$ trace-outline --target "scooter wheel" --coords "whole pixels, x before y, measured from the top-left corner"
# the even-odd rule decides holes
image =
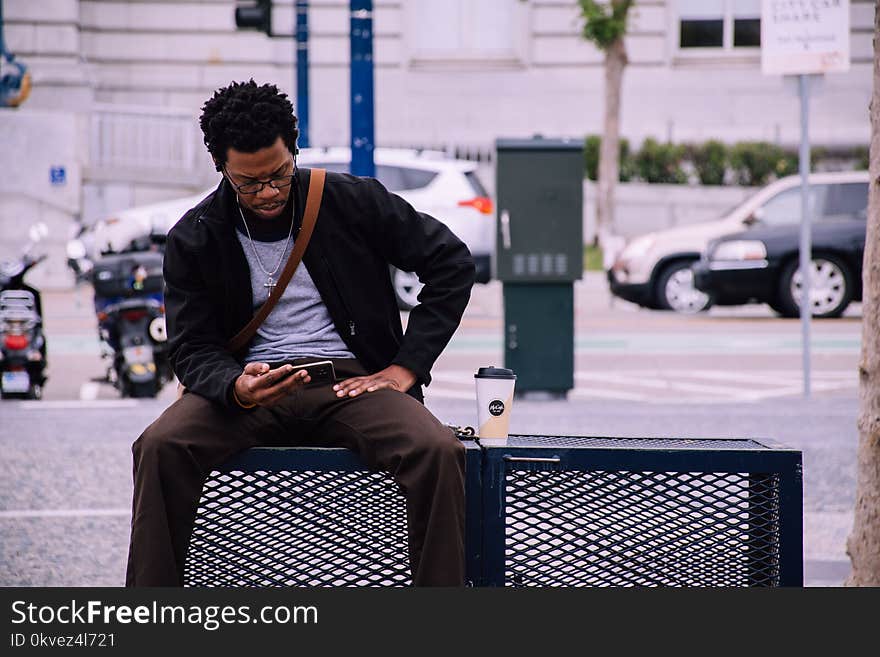
[[[158,343],[163,343],[167,341],[167,335],[165,317],[160,315],[152,320],[149,325],[149,333],[151,338]]]
[[[155,381],[148,381],[150,382],[136,383],[128,382],[126,386],[127,390],[127,395],[123,395],[133,398],[145,398],[154,397],[157,395],[158,391]]]

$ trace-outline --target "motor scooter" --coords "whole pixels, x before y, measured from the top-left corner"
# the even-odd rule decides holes
[[[95,302],[102,356],[110,361],[107,370],[107,380],[115,386],[123,397],[154,397],[173,376],[167,356],[163,295],[162,252],[149,250],[141,252],[127,252],[119,254],[105,254],[96,261],[91,274],[95,295]]]
[[[16,398],[41,399],[47,377],[46,340],[43,331],[42,303],[39,291],[24,282],[25,275],[35,266],[46,259],[46,255],[34,256],[30,251],[48,232],[46,225],[41,223],[31,227],[30,241],[18,259],[0,263],[0,399]]]

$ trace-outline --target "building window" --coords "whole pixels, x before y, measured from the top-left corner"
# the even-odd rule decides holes
[[[760,46],[760,28],[761,0],[675,0],[678,39],[677,46],[680,52],[714,50],[720,51],[732,51],[739,48],[752,48]]]
[[[521,63],[523,56],[523,45],[526,41],[528,4],[511,0],[413,0],[405,5],[408,12],[408,40],[409,60],[414,63],[445,63],[468,62],[475,64]]]

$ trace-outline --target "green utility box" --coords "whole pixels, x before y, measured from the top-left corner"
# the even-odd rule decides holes
[[[496,140],[496,183],[497,213],[495,275],[503,284],[505,327],[505,365],[517,373],[516,396],[530,396],[539,393],[562,398],[574,385],[574,322],[573,281],[581,278],[583,270],[583,195],[584,161],[582,140],[532,138]]]
[[[571,282],[581,278],[583,269],[583,233],[582,224],[584,161],[582,140],[524,139],[500,139],[496,141],[496,191],[498,214],[496,233],[496,278],[504,282]]]

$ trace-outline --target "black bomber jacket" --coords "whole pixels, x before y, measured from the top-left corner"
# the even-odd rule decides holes
[[[328,172],[317,222],[303,260],[343,341],[370,373],[396,363],[414,372],[418,381],[408,393],[422,401],[421,385],[430,384],[430,369],[451,338],[468,303],[475,276],[474,262],[468,248],[442,222],[416,210],[373,179]],[[244,369],[240,356],[229,352],[225,345],[250,319],[254,312],[248,263],[235,233],[236,208],[234,191],[224,178],[216,190],[179,220],[168,234],[164,260],[165,300],[170,362],[177,377],[187,389],[229,408],[238,408],[231,395],[234,382]],[[417,275],[425,284],[419,298],[420,304],[411,311],[404,335],[389,272],[389,264]],[[300,167],[292,190],[297,226],[300,222],[311,170]]]

